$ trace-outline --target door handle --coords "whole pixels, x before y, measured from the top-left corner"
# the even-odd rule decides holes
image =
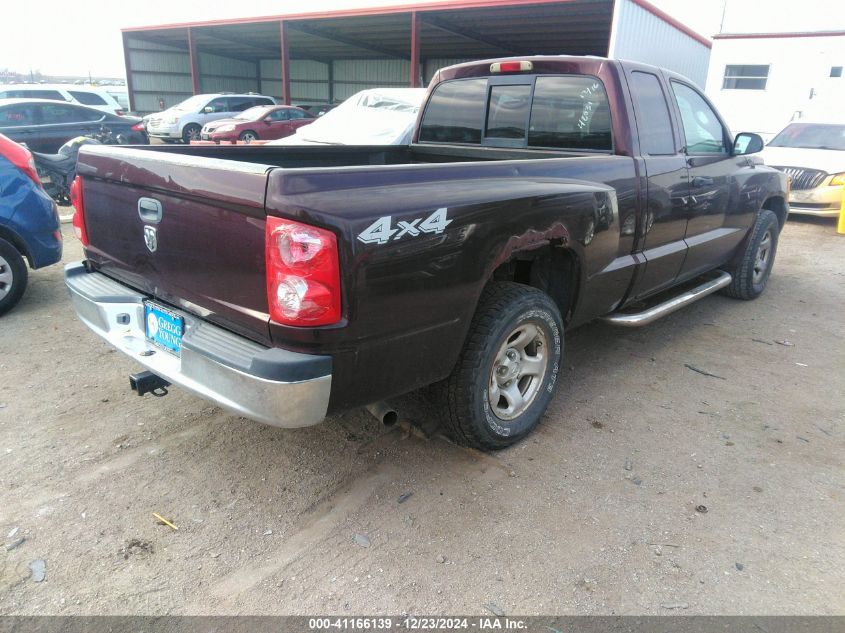
[[[699,188],[707,186],[710,186],[714,184],[714,179],[710,177],[701,176],[697,176],[692,179],[691,183],[694,188]]]
[[[138,212],[141,219],[146,223],[159,223],[162,218],[162,206],[159,201],[151,198],[143,197],[138,200]]]

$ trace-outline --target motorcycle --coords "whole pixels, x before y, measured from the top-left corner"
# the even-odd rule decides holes
[[[58,203],[65,205],[70,204],[70,187],[76,175],[77,159],[80,146],[91,144],[126,144],[127,140],[122,135],[114,136],[109,128],[101,127],[99,132],[86,136],[78,136],[68,141],[60,147],[57,154],[31,152],[36,165],[36,169],[45,191]]]

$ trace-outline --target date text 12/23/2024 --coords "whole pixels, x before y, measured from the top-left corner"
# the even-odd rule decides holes
[[[502,617],[444,617],[404,616],[399,618],[377,617],[310,618],[308,622],[309,629],[313,631],[330,631],[334,630],[357,631],[423,630],[430,631],[463,630],[478,630],[482,631],[497,630],[527,630],[527,623],[521,619]]]

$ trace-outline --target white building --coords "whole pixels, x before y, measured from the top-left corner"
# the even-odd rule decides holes
[[[779,131],[791,120],[802,118],[845,122],[845,30],[808,32],[737,34],[721,34],[714,36],[706,87],[707,94],[715,103],[734,132],[750,131],[759,133],[768,139]]]

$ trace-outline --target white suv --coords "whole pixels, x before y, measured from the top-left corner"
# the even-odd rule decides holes
[[[125,110],[115,98],[103,89],[90,86],[63,84],[11,84],[7,85],[0,85],[0,99],[19,98],[45,99],[68,102],[93,108],[110,114],[125,115]]]
[[[202,127],[209,122],[224,118],[229,118],[249,108],[259,105],[275,105],[275,100],[271,97],[253,94],[237,94],[218,93],[196,95],[166,110],[144,117],[148,135],[166,140],[182,140],[187,143],[193,140],[199,140]]]

